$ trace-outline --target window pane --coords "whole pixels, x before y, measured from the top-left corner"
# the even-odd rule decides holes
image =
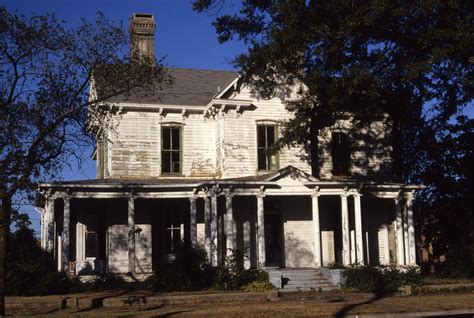
[[[180,171],[180,152],[178,151],[173,151],[172,154],[172,172],[175,173],[179,173]]]
[[[169,173],[171,172],[170,159],[170,152],[168,151],[162,151],[162,173]]]
[[[266,153],[265,149],[258,149],[258,170],[267,170],[267,160]]]
[[[180,150],[180,129],[178,128],[172,128],[172,148],[170,149],[176,150]]]
[[[170,130],[170,128],[163,128],[162,131],[163,137],[162,135],[163,150],[167,150],[171,149]]]
[[[349,175],[350,165],[350,155],[351,155],[349,138],[346,134],[342,133],[332,133],[332,145],[331,150],[333,169],[333,174],[337,176],[342,176]]]
[[[86,235],[86,247],[85,256],[88,257],[97,257],[97,233],[93,232],[87,232]]]
[[[272,147],[275,143],[275,126],[267,126],[267,145],[268,147]]]
[[[265,132],[265,126],[257,126],[257,131],[258,137],[257,135],[258,143],[258,147],[266,147],[265,137],[266,139]]]

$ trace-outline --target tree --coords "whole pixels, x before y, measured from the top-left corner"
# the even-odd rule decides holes
[[[220,43],[237,37],[248,45],[248,51],[236,58],[236,65],[242,68],[244,81],[253,84],[257,91],[264,95],[271,95],[284,84],[303,83],[307,88],[300,99],[289,104],[294,110],[294,117],[284,125],[283,143],[288,144],[296,143],[305,145],[309,151],[313,174],[319,175],[318,136],[321,130],[332,125],[345,112],[349,112],[363,122],[382,112],[388,113],[393,121],[394,170],[396,179],[410,179],[410,170],[406,168],[417,156],[404,146],[415,140],[418,128],[424,124],[424,119],[435,121],[441,126],[445,123],[472,99],[473,83],[473,69],[469,61],[470,43],[474,41],[473,18],[473,4],[463,1],[358,1],[250,0],[244,1],[238,13],[226,14],[226,2],[217,0],[194,0],[195,11],[216,10],[218,15],[214,23]],[[422,117],[427,102],[431,102],[433,112],[430,118]]]
[[[145,87],[151,91],[167,79],[161,64],[151,68],[147,60],[142,63],[132,63],[126,58],[117,57],[127,42],[126,32],[98,13],[95,22],[82,21],[76,29],[67,29],[64,23],[51,14],[27,17],[8,12],[5,7],[0,6],[0,132],[0,204],[0,316],[5,314],[4,298],[5,284],[5,254],[13,203],[16,199],[33,194],[37,181],[58,177],[62,167],[72,158],[79,158],[79,151],[93,140],[89,137],[99,133],[101,127],[108,124],[110,117],[104,107],[109,106],[107,100],[114,96],[132,94],[136,89]],[[108,89],[102,90],[100,96],[90,97],[88,90],[91,78]]]

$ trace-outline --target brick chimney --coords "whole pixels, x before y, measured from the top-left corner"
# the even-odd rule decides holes
[[[154,50],[154,40],[155,26],[154,16],[151,14],[134,13],[130,21],[129,31],[130,35],[131,43],[131,48],[130,57],[132,62],[141,62],[146,61],[150,62],[154,64],[155,53]]]

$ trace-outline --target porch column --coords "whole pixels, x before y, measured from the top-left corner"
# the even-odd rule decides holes
[[[214,190],[211,194],[211,249],[211,262],[212,266],[217,266],[218,258],[218,248],[217,221],[217,194]]]
[[[204,208],[205,228],[205,249],[207,257],[209,262],[211,262],[211,232],[211,224],[210,226],[211,218],[210,205],[210,201],[209,197],[204,197]]]
[[[409,265],[410,263],[409,243],[408,222],[408,217],[407,210],[406,201],[404,198],[402,201],[403,229],[404,245],[405,261],[405,265]]]
[[[406,211],[408,222],[407,221],[408,235],[408,243],[409,257],[407,263],[409,265],[416,265],[416,254],[415,233],[413,215],[413,194],[411,193],[407,193],[406,196]]]
[[[319,202],[318,198],[320,194],[319,195],[319,191],[315,190],[312,195],[312,215],[313,225],[314,255],[314,259],[315,267],[322,267],[321,242],[320,222],[319,209]]]
[[[135,211],[134,198],[131,194],[128,199],[128,271],[133,274],[135,271]]]
[[[54,245],[54,239],[55,234],[54,227],[54,198],[47,198],[45,205],[45,214],[46,212],[45,221],[46,221],[45,228],[45,237],[46,243],[45,245],[48,252],[54,253],[55,246]]]
[[[364,265],[363,242],[362,224],[361,203],[361,193],[357,193],[353,195],[354,201],[354,211],[355,217],[354,215],[355,225],[355,238],[356,258],[356,263],[360,265]]]
[[[403,235],[404,235],[403,228],[403,222],[402,213],[403,205],[402,207],[403,202],[404,201],[399,198],[395,198],[396,214],[396,223],[395,221],[396,229],[396,243],[397,261],[397,265],[405,265],[404,240]]]
[[[350,264],[350,236],[349,221],[348,206],[347,199],[348,195],[345,191],[341,196],[341,209],[342,231],[343,253],[343,265],[347,266],[348,265]]]
[[[189,198],[190,200],[190,240],[192,248],[196,247],[197,243],[197,231],[196,208],[196,201],[197,197],[193,196]]]
[[[66,195],[63,199],[64,204],[63,217],[63,235],[62,239],[63,245],[63,259],[62,257],[63,265],[63,269],[66,273],[69,269],[70,253],[70,199],[69,195]]]
[[[259,194],[258,196],[257,194],[257,233],[258,255],[258,265],[262,267],[264,267],[266,262],[265,257],[265,246],[264,223],[264,196],[263,194]]]
[[[233,230],[233,215],[232,198],[232,194],[229,192],[227,192],[225,197],[226,199],[226,222],[225,226],[226,238],[226,254],[227,256],[231,256],[234,249]]]

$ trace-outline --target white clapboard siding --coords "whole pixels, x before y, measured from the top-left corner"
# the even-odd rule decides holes
[[[330,265],[335,263],[336,259],[335,258],[334,234],[334,231],[322,231],[321,233],[322,243],[321,241],[322,246],[322,250],[323,266],[330,266]]]

